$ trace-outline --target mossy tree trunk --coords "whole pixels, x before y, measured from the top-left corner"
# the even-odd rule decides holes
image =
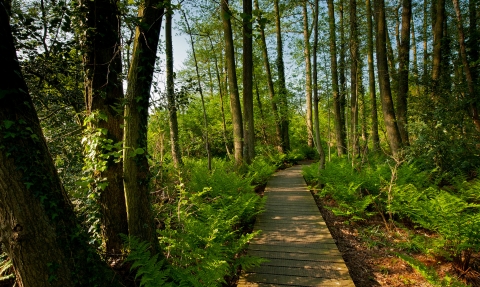
[[[159,0],[146,0],[140,7],[138,15],[140,22],[136,28],[133,55],[129,72],[125,111],[124,162],[124,179],[127,208],[129,235],[134,236],[143,241],[148,241],[152,245],[153,253],[159,253],[159,246],[155,230],[155,226],[150,201],[149,189],[148,189],[150,177],[147,155],[147,132],[150,92],[162,19],[164,12],[163,2]]]
[[[2,41],[0,48],[0,65],[4,74],[0,79],[0,163],[0,239],[4,249],[13,262],[18,286],[34,286],[38,287],[49,286],[114,286],[115,282],[111,273],[95,252],[87,243],[89,239],[75,216],[72,205],[61,183],[42,132],[36,111],[21,72],[15,50],[14,43],[4,2],[0,0],[0,37]]]
[[[89,123],[93,129],[101,129],[105,132],[100,133],[103,140],[102,145],[97,147],[96,158],[90,159],[95,162],[101,162],[106,161],[105,166],[101,164],[96,164],[101,170],[94,170],[92,176],[96,177],[96,185],[92,187],[100,194],[98,201],[101,209],[102,223],[101,227],[104,247],[108,254],[120,254],[123,246],[120,234],[128,234],[128,229],[123,180],[123,162],[119,159],[122,151],[123,129],[123,92],[121,74],[122,65],[121,60],[120,25],[119,21],[120,15],[116,0],[98,0],[96,1],[81,1],[80,8],[85,19],[82,27],[85,37],[82,42],[83,56],[83,62],[85,73],[85,99],[87,114],[97,113],[94,120]]]

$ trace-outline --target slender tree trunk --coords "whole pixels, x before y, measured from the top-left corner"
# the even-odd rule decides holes
[[[332,81],[333,102],[334,112],[335,131],[336,137],[337,152],[338,156],[343,156],[346,152],[346,147],[344,134],[343,129],[340,93],[339,94],[338,76],[337,53],[336,38],[335,17],[333,0],[327,0],[328,7],[329,25],[330,58],[331,65]]]
[[[230,151],[228,147],[228,142],[226,130],[226,124],[224,108],[223,99],[223,87],[220,75],[220,73],[218,65],[218,60],[216,55],[214,51],[215,51],[211,37],[208,34],[208,36],[213,54],[213,55],[215,66],[216,75],[218,83],[220,98],[221,109],[222,123],[222,132],[224,140],[224,142],[226,150],[228,156],[230,156]]]
[[[277,56],[276,63],[277,67],[279,88],[278,91],[278,99],[280,104],[280,108],[279,113],[282,131],[282,147],[285,152],[290,149],[289,130],[289,125],[288,100],[287,102],[288,92],[286,86],[285,73],[283,57],[283,46],[281,30],[280,12],[279,5],[279,0],[274,0],[275,20],[276,31],[277,45]]]
[[[171,0],[164,0],[164,6],[166,10],[165,33],[165,42],[166,50],[165,48],[166,60],[166,81],[167,101],[169,116],[170,140],[172,157],[175,168],[179,168],[182,164],[182,161],[179,143],[177,108],[175,97],[174,82],[173,59],[172,30],[172,18],[173,10],[171,4]]]
[[[155,225],[150,203],[149,184],[150,176],[147,154],[147,142],[148,112],[151,86],[162,19],[164,12],[161,0],[145,0],[138,13],[139,23],[136,28],[132,60],[128,76],[128,83],[126,96],[124,138],[124,180],[128,219],[129,235],[151,243],[153,253],[161,254],[155,230]]]
[[[387,59],[388,61],[388,66],[389,66],[391,86],[393,86],[393,91],[397,90],[398,81],[397,80],[396,61],[393,48],[389,34],[389,31],[387,27],[385,34],[386,34]]]
[[[253,99],[253,59],[252,20],[252,0],[243,0],[243,59],[243,97],[244,119],[244,156],[246,164],[250,164],[255,156],[255,139],[254,122]]]
[[[84,24],[85,36],[82,46],[84,51],[83,61],[85,72],[85,98],[87,114],[96,113],[95,120],[90,123],[93,129],[100,129],[107,131],[100,136],[107,141],[111,141],[111,146],[122,142],[123,136],[123,114],[117,110],[122,110],[123,94],[121,74],[122,73],[121,54],[119,13],[116,1],[104,0],[96,1],[84,1],[81,6],[86,20]],[[119,235],[128,233],[127,217],[124,193],[123,178],[123,164],[118,155],[111,154],[112,150],[99,146],[95,152],[99,154],[93,161],[106,161],[106,168],[93,171],[97,183],[94,187],[100,194],[98,201],[101,208],[103,244],[108,255],[122,253],[123,242]],[[121,145],[114,151],[121,153]],[[103,158],[108,154],[108,159]],[[106,181],[106,187],[102,188]]]
[[[346,115],[346,78],[345,74],[346,64],[345,57],[346,59],[346,40],[345,35],[344,12],[344,0],[340,0],[339,5],[339,16],[340,22],[339,21],[340,34],[340,44],[339,67],[339,92],[340,114],[341,134],[343,146],[348,156],[347,128]]]
[[[317,150],[319,154],[319,169],[325,169],[325,155],[321,141],[319,123],[319,110],[318,106],[319,102],[318,90],[317,61],[318,39],[318,27],[319,5],[319,0],[315,0],[314,17],[314,31],[313,54],[313,85],[314,107],[314,128],[315,138]]]
[[[227,64],[230,100],[230,104],[232,117],[234,144],[234,153],[236,166],[238,167],[243,164],[243,128],[242,115],[239,96],[236,72],[234,47],[232,30],[230,18],[232,16],[228,6],[228,0],[221,0],[221,16],[223,24],[225,43],[226,62]]]
[[[269,61],[266,41],[264,29],[265,29],[264,24],[260,18],[259,20],[261,41],[261,45],[262,53],[264,61],[264,65],[267,78],[267,84],[269,93],[271,100],[272,106],[272,110],[274,117],[275,123],[276,141],[275,146],[276,144],[277,150],[281,153],[287,152],[283,149],[282,142],[282,133],[280,120],[278,111],[277,100],[275,94],[270,65]],[[255,9],[259,12],[258,0],[254,0]]]
[[[464,32],[462,23],[462,18],[458,0],[452,0],[454,7],[457,20],[458,32],[460,51],[462,62],[466,77],[468,89],[468,96],[470,104],[470,115],[477,130],[480,131],[480,121],[476,104],[476,99],[474,82],[469,63],[467,57],[466,49]]]
[[[306,115],[307,137],[307,143],[309,147],[314,147],[313,138],[313,127],[312,114],[312,79],[311,70],[312,72],[311,63],[310,47],[309,38],[310,38],[309,31],[309,27],[307,5],[307,1],[304,1],[302,7],[303,5],[303,19],[304,49],[305,60],[306,70]]]
[[[407,110],[409,82],[409,71],[410,39],[410,27],[412,11],[411,13],[412,0],[402,0],[402,18],[401,39],[399,53],[398,89],[397,92],[397,124],[402,140],[403,145],[409,145],[409,139],[407,126],[408,122],[408,115]]]
[[[265,127],[266,126],[266,122],[263,110],[263,106],[260,98],[260,94],[258,85],[258,81],[255,78],[255,74],[253,74],[253,78],[255,83],[256,94],[256,98],[260,113],[261,119],[261,127],[263,139],[265,144],[268,144],[268,139]]]
[[[413,64],[413,70],[415,82],[415,85],[417,86],[417,90],[418,88],[419,73],[418,62],[417,55],[418,57],[417,48],[415,28],[415,23],[413,17],[413,13],[412,11],[411,30],[412,48],[412,52],[413,60],[412,58]]]
[[[429,73],[428,72],[428,65],[427,67],[428,59],[428,8],[427,10],[428,4],[428,0],[424,0],[423,11],[423,73],[422,75],[423,85],[426,86]]]
[[[369,86],[369,90],[371,103],[371,109],[372,129],[371,127],[372,141],[374,150],[380,150],[380,144],[378,132],[378,126],[377,103],[375,83],[374,67],[373,50],[373,30],[372,17],[371,10],[372,12],[371,4],[370,0],[366,0],[367,31],[367,38],[368,60]]]
[[[432,78],[432,99],[434,102],[437,101],[440,95],[440,81],[442,62],[442,47],[443,27],[445,8],[445,0],[436,0],[435,16],[435,21],[433,33],[433,55]]]
[[[205,147],[207,155],[207,161],[208,161],[207,165],[209,170],[211,170],[211,155],[209,143],[208,125],[207,112],[206,114],[205,102],[202,88],[201,81],[196,53],[195,48],[193,36],[188,20],[184,11],[182,11],[190,38],[192,52],[194,60],[197,79],[198,88],[201,98],[202,107],[205,133]],[[211,75],[210,80],[211,82]]]
[[[377,54],[377,67],[381,98],[382,108],[387,134],[391,150],[394,157],[398,157],[401,147],[401,138],[397,126],[391,92],[389,72],[387,60],[386,41],[386,25],[384,0],[374,0],[377,24]]]
[[[350,0],[350,45],[351,67],[351,128],[352,150],[352,162],[354,161],[355,157],[359,155],[359,143],[358,120],[358,91],[359,93],[358,84],[358,56],[359,52],[358,43],[357,10],[357,5],[356,0]]]
[[[49,151],[31,98],[20,68],[4,2],[0,0],[0,37],[3,42],[0,46],[2,74],[0,78],[0,136],[1,140],[0,151],[0,239],[3,249],[12,260],[15,270],[17,286],[55,287],[86,286],[115,286],[116,282],[111,272],[88,243],[89,239],[75,215],[72,205],[62,185]]]

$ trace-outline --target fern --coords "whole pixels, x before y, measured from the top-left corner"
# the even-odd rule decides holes
[[[9,259],[6,253],[2,253],[1,255],[0,253],[0,282],[9,280],[15,278],[15,275],[12,270],[13,266],[13,264],[10,258]]]
[[[159,255],[157,254],[152,256],[149,250],[151,245],[147,242],[141,242],[138,238],[132,237],[128,238],[124,236],[124,239],[130,248],[129,254],[126,260],[133,262],[130,270],[137,270],[135,277],[136,279],[140,277],[140,286],[143,287],[174,286],[170,279],[170,271],[167,267],[166,269],[164,260],[159,260]]]

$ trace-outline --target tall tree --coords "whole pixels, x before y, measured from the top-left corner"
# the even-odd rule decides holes
[[[346,116],[345,112],[346,104],[346,78],[345,74],[346,64],[346,46],[344,16],[344,0],[339,0],[339,28],[340,32],[339,63],[339,92],[340,114],[340,118],[342,142],[344,143],[344,148],[346,152],[348,152],[347,135]]]
[[[96,150],[94,158],[89,159],[97,164],[91,163],[94,167],[93,175],[96,179],[96,186],[92,186],[100,193],[99,200],[102,215],[102,236],[107,254],[120,254],[122,249],[122,240],[119,235],[128,233],[127,217],[123,181],[123,164],[119,157],[122,151],[123,129],[123,92],[121,74],[122,70],[121,63],[120,22],[119,24],[120,15],[116,1],[108,0],[98,0],[96,1],[81,1],[81,9],[86,20],[83,24],[84,36],[82,43],[84,68],[85,72],[85,98],[87,113],[94,118],[89,124],[94,131],[94,138],[98,133],[101,138],[101,144],[95,147],[97,140],[87,141],[88,148]],[[96,132],[101,129],[101,133]]]
[[[356,0],[350,0],[350,44],[351,68],[350,72],[351,104],[351,130],[352,156],[353,160],[359,153],[359,141],[358,118],[358,91],[359,93],[358,84],[358,56],[359,52],[357,19],[357,4]]]
[[[150,91],[153,75],[159,37],[164,9],[162,0],[146,0],[140,6],[138,14],[139,23],[136,28],[133,52],[128,78],[125,112],[124,161],[124,180],[128,219],[129,235],[137,237],[141,240],[149,242],[152,247],[153,253],[159,253],[159,246],[155,230],[155,226],[150,201],[148,185],[150,177],[147,153],[147,139],[148,111],[150,96]]]
[[[325,153],[321,141],[319,123],[319,109],[318,107],[319,103],[318,88],[317,58],[318,42],[318,27],[319,5],[319,0],[315,0],[314,13],[314,28],[313,51],[313,86],[314,108],[314,131],[315,135],[316,147],[320,157],[319,162],[319,169],[325,169]]]
[[[278,89],[278,101],[280,105],[279,113],[282,132],[282,144],[284,153],[290,149],[289,130],[289,121],[287,93],[288,93],[286,86],[285,73],[284,63],[283,58],[283,47],[281,27],[281,18],[280,13],[279,0],[274,0],[275,24],[276,28],[277,50],[277,57],[276,61],[278,77],[279,88]]]
[[[387,26],[386,28],[385,9],[384,0],[374,0],[376,18],[377,26],[376,24],[377,36],[377,48],[376,52],[377,58],[377,67],[380,90],[382,109],[390,148],[394,157],[398,157],[401,147],[401,138],[397,126],[391,92],[389,70],[387,59],[386,38],[386,34]]]
[[[164,6],[166,10],[165,21],[165,43],[166,47],[165,51],[166,57],[166,81],[167,101],[169,118],[170,138],[171,150],[173,162],[176,168],[180,167],[182,164],[182,160],[180,151],[178,130],[177,107],[175,97],[174,80],[173,61],[172,26],[172,18],[173,10],[171,0],[164,0]]]
[[[221,0],[220,5],[220,10],[224,33],[225,45],[226,61],[228,73],[228,79],[230,98],[230,103],[233,127],[234,145],[234,153],[236,166],[238,167],[243,164],[243,128],[242,115],[237,80],[234,48],[232,27],[230,18],[231,19],[232,15],[228,5],[228,0]]]
[[[252,24],[252,0],[243,0],[243,59],[243,65],[242,69],[243,73],[243,88],[244,128],[244,159],[249,165],[255,156],[255,141],[254,124],[253,101],[253,55]]]
[[[307,143],[309,147],[314,147],[313,136],[313,131],[312,108],[312,78],[311,71],[312,73],[311,63],[310,42],[309,25],[308,18],[307,1],[303,1],[302,7],[303,9],[303,23],[304,45],[305,64],[306,70],[306,84],[305,82],[306,90],[306,115],[307,137]]]
[[[398,78],[397,101],[397,122],[403,145],[409,145],[409,139],[407,127],[408,119],[407,109],[409,82],[409,71],[410,39],[410,26],[412,15],[411,7],[412,5],[412,0],[402,0],[402,15],[401,38],[399,50],[399,63]]]
[[[458,34],[460,50],[462,61],[463,66],[465,73],[468,89],[468,95],[469,109],[470,115],[476,127],[477,131],[480,131],[480,121],[477,106],[475,91],[475,84],[468,60],[467,55],[465,42],[465,38],[461,13],[459,4],[457,0],[452,0],[454,7],[457,20]]]
[[[266,19],[259,17],[258,21],[260,32],[260,36],[262,53],[267,80],[267,84],[272,106],[272,110],[274,117],[275,123],[275,127],[276,143],[277,149],[280,153],[284,153],[282,142],[282,133],[281,126],[276,99],[274,87],[271,70],[268,54],[266,39],[265,34],[265,27]],[[255,10],[260,11],[259,7],[258,0],[254,0]]]
[[[36,111],[20,68],[9,23],[9,19],[3,0],[0,0],[0,37],[2,41],[0,48],[0,64],[3,72],[0,82],[0,166],[0,229],[2,246],[12,260],[15,270],[16,279],[19,286],[36,286],[41,287],[62,286],[115,286],[116,281],[111,281],[113,275],[88,243],[89,239],[76,217],[71,203],[63,187],[47,146]]]
[[[338,156],[343,156],[346,152],[345,136],[342,121],[343,115],[342,117],[341,103],[338,80],[337,50],[336,40],[336,36],[335,17],[333,0],[327,0],[328,7],[329,27],[330,59],[331,65],[333,98],[334,116],[336,138],[337,152]]]
[[[433,26],[433,53],[432,76],[432,99],[435,103],[440,95],[440,80],[442,64],[442,40],[444,32],[445,6],[445,0],[437,0],[435,6],[435,13],[431,14],[435,15]]]
[[[373,50],[373,32],[372,17],[371,10],[372,12],[371,4],[370,0],[366,0],[366,6],[367,28],[367,38],[368,60],[369,88],[370,97],[371,105],[371,115],[372,125],[371,129],[372,141],[374,150],[380,150],[380,144],[378,132],[378,124],[377,105],[377,101],[375,83],[374,67]]]

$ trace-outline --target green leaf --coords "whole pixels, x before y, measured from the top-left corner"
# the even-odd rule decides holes
[[[16,122],[8,120],[4,120],[4,126],[7,130],[8,129]]]
[[[135,151],[136,156],[138,154],[144,154],[145,152],[146,151],[142,148],[137,148]]]

